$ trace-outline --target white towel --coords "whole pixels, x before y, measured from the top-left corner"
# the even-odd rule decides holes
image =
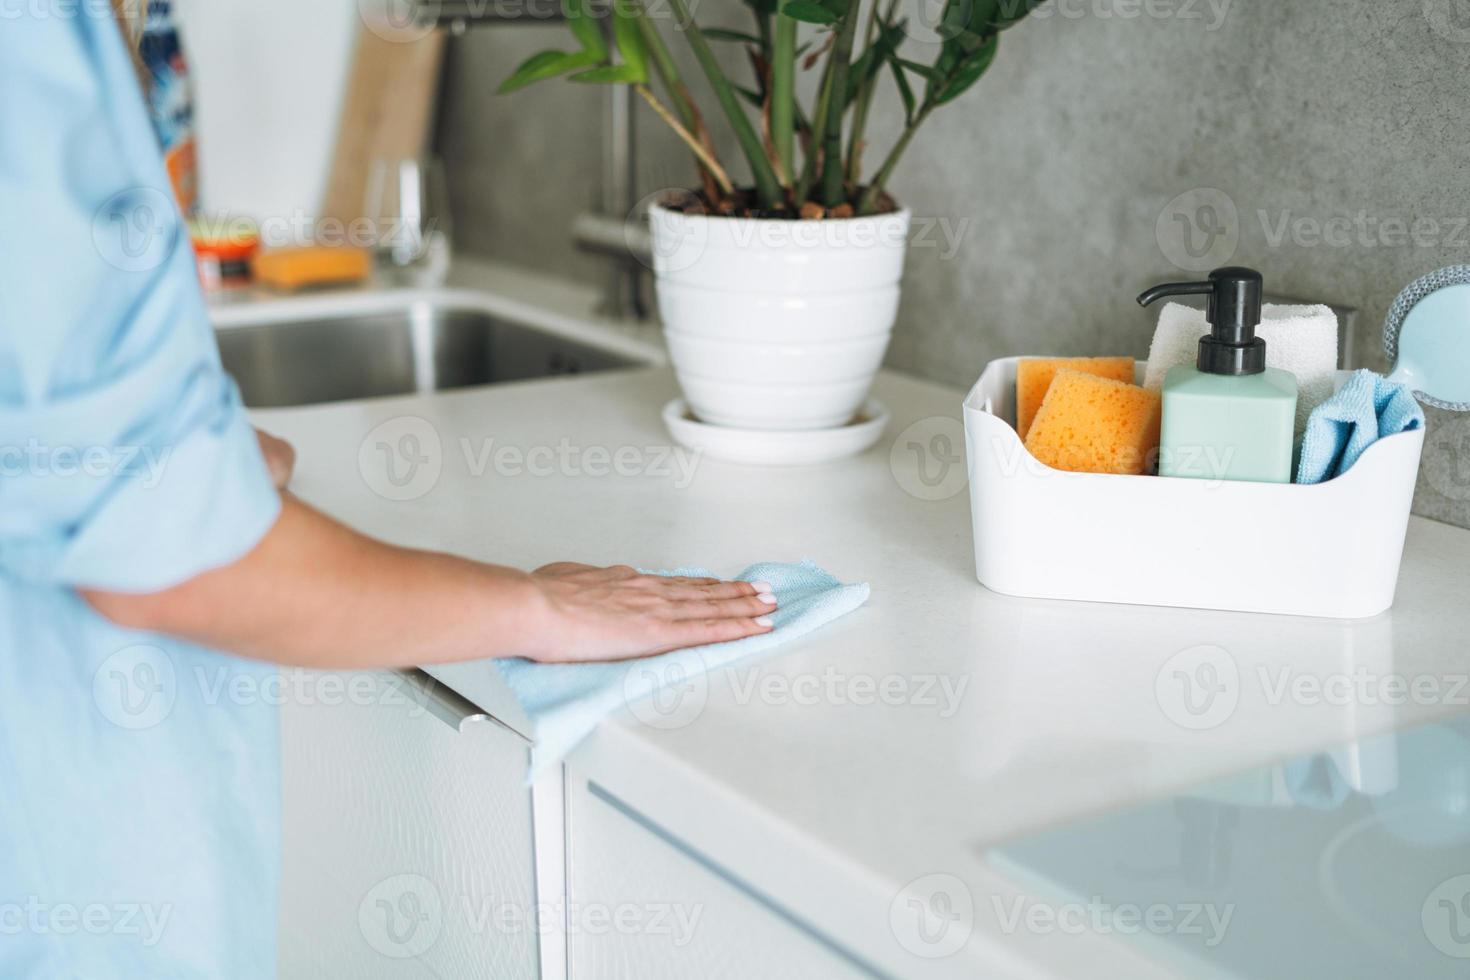
[[[1338,324],[1335,314],[1325,305],[1295,305],[1265,304],[1257,334],[1267,345],[1267,366],[1288,370],[1296,376],[1299,390],[1296,414],[1296,434],[1302,434],[1311,411],[1333,394],[1338,360]],[[1199,337],[1211,332],[1204,311],[1176,303],[1168,303],[1160,310],[1158,327],[1152,340],[1145,375],[1144,387],[1161,390],[1166,373],[1174,366],[1196,363]]]

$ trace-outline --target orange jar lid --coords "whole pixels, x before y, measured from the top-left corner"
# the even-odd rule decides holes
[[[260,247],[259,235],[254,229],[237,225],[217,229],[196,220],[189,223],[190,238],[197,256],[214,258],[222,263],[247,261],[253,257]]]

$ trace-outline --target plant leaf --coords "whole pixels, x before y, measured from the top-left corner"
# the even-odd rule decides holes
[[[872,82],[888,59],[904,41],[906,20],[885,26],[874,41],[850,67],[847,97],[849,104],[856,98],[863,86]]]
[[[612,65],[604,65],[572,75],[569,80],[575,82],[595,84],[640,84],[646,82],[646,75],[642,74],[632,65],[624,63]]]
[[[897,63],[896,59],[891,59],[889,63],[904,107],[906,125],[912,123],[915,107],[915,96],[902,67]]]
[[[999,35],[995,34],[977,51],[964,57],[941,85],[934,90],[932,98],[935,105],[941,105],[956,98],[977,81],[993,61],[998,47]]]
[[[1016,25],[1045,0],[948,0],[941,16],[938,32],[946,42],[957,42],[968,51],[978,51],[991,35]]]
[[[636,19],[637,14],[620,13],[620,5],[615,5],[612,16],[612,28],[615,42],[624,66],[630,68],[636,77],[629,83],[644,84],[649,80],[648,55],[644,39]]]
[[[894,63],[924,78],[931,83],[943,82],[944,76],[943,70],[933,66],[926,65],[906,59],[894,57]]]
[[[841,17],[821,4],[810,0],[789,0],[782,8],[781,14],[789,17],[800,22],[822,25],[834,25]]]
[[[711,40],[716,40],[740,43],[753,44],[758,46],[762,43],[757,36],[749,33],[731,29],[717,28],[708,28],[703,30],[704,35]]]
[[[995,15],[999,4],[1010,0],[947,0],[936,30],[944,41],[949,42],[959,38],[962,34],[969,33],[981,36],[987,32]]]
[[[606,61],[609,53],[606,40],[600,25],[586,11],[585,0],[565,0],[565,14],[567,25],[579,43],[583,51],[594,56],[596,62]]]
[[[600,60],[586,51],[571,53],[554,50],[546,50],[530,56],[508,77],[501,84],[497,90],[498,94],[505,94],[516,91],[536,82],[563,74],[567,72],[596,65]]]
[[[995,30],[1004,30],[1019,22],[1040,5],[1045,0],[998,0],[998,10],[991,23]]]

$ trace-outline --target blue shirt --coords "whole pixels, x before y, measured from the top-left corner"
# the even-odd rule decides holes
[[[19,5],[0,27],[0,977],[274,977],[280,841],[279,736],[271,684],[274,668],[115,626],[93,612],[74,590],[82,586],[129,592],[157,591],[245,555],[274,522],[280,507],[233,384],[222,371],[182,227],[121,33],[100,3]]]

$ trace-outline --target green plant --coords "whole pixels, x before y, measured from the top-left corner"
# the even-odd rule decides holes
[[[754,33],[728,29],[702,29],[692,18],[686,0],[670,0],[675,30],[684,35],[750,170],[752,187],[748,194],[739,191],[717,155],[704,119],[651,15],[639,0],[564,0],[567,24],[579,47],[574,51],[543,51],[527,59],[499,87],[504,94],[544,79],[566,75],[574,82],[628,85],[669,125],[695,157],[707,203],[730,214],[744,207],[763,213],[869,214],[886,206],[885,186],[920,126],[941,106],[951,102],[975,83],[993,62],[1001,33],[1022,19],[1043,0],[946,0],[938,26],[938,53],[931,64],[902,57],[906,23],[897,17],[897,0],[870,0],[864,19],[861,0],[744,0],[754,19]],[[892,78],[903,107],[903,129],[866,184],[862,181],[866,128],[875,90],[884,75]],[[744,46],[755,77],[754,87],[736,86],[720,65],[711,42],[732,42]],[[805,113],[795,93],[796,73],[822,65],[814,105]],[[801,24],[817,33],[806,45],[798,45]]]

